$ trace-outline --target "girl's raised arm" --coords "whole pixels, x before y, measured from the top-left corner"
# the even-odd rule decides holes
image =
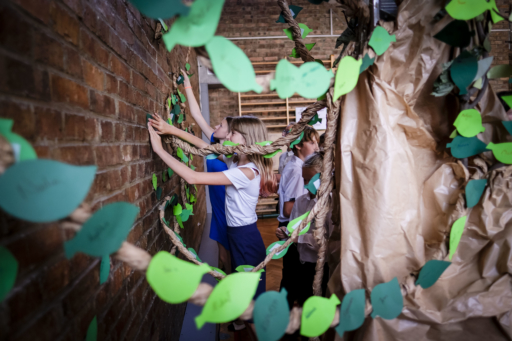
[[[193,93],[189,78],[184,70],[180,70],[185,79],[183,84],[185,89],[186,96],[189,102],[190,113],[194,119],[198,124],[202,131],[209,140],[212,135],[214,130],[206,121],[202,115],[199,106]]]
[[[159,116],[156,114],[152,115],[153,119],[149,119],[149,123],[150,123],[152,127],[156,129],[155,133],[161,135],[165,135],[165,134],[177,136],[177,137],[190,143],[199,148],[204,148],[209,145],[201,139],[195,136],[176,127],[170,125],[166,122]]]

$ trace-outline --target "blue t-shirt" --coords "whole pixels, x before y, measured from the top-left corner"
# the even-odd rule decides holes
[[[225,185],[209,185],[209,192],[212,209],[212,218],[210,230],[210,238],[220,243],[229,251],[229,247],[227,235],[227,226],[225,208]],[[216,158],[211,157],[207,158],[206,162],[207,168],[207,172],[221,172],[228,169],[227,165],[223,162]],[[211,139],[212,144],[214,142],[213,133]]]

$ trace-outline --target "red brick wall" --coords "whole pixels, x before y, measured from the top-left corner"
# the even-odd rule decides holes
[[[98,173],[86,200],[95,210],[114,201],[127,201],[140,207],[140,212],[127,240],[153,254],[160,250],[170,250],[171,244],[158,222],[157,199],[151,183],[151,176],[155,171],[166,195],[179,190],[179,178],[175,176],[162,185],[161,173],[166,167],[151,151],[145,123],[146,113],[161,109],[171,85],[168,73],[184,66],[187,49],[178,47],[170,54],[154,38],[155,21],[145,18],[124,0],[13,0],[0,3],[0,116],[14,119],[14,130],[32,142],[40,158],[49,158],[77,165],[98,164]],[[29,224],[0,213],[0,243],[11,251],[19,262],[19,271],[14,288],[0,305],[0,340],[79,340],[84,338],[88,326],[94,315],[98,316],[99,340],[131,340],[178,339],[186,305],[169,305],[161,301],[149,287],[143,274],[134,271],[120,262],[113,259],[109,280],[99,285],[99,260],[79,253],[69,261],[64,257],[63,242],[73,237],[73,233],[63,230],[56,224]],[[204,187],[200,186],[195,212],[183,232],[186,244],[197,249],[205,216]],[[193,51],[190,56],[191,71],[197,75],[196,57]],[[202,158],[196,157],[193,163],[200,172],[203,168]],[[192,85],[198,95],[197,76],[192,78]]]

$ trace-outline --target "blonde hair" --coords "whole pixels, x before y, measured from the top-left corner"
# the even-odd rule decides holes
[[[231,131],[236,131],[244,137],[247,145],[253,145],[257,142],[268,141],[268,136],[267,129],[264,124],[259,118],[251,116],[242,116],[238,117],[232,117],[231,126],[230,124]],[[277,191],[277,185],[275,177],[273,173],[273,162],[271,158],[266,158],[262,155],[247,155],[249,161],[253,162],[259,169],[261,179],[260,184],[260,195],[266,197]]]
[[[312,154],[304,161],[303,168],[312,168],[316,170],[319,174],[322,170],[324,156],[324,152],[320,151],[322,152],[316,152]]]

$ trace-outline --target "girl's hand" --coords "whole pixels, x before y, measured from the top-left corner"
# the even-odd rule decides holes
[[[191,85],[190,82],[190,80],[185,70],[181,69],[180,68],[181,73],[184,77],[184,84],[183,82],[184,87],[187,87]]]
[[[162,151],[163,151],[162,140],[161,138],[153,128],[151,125],[152,124],[148,122],[148,128],[150,135],[150,139],[153,149],[157,154]]]
[[[156,129],[156,133],[160,135],[171,134],[172,134],[172,127],[166,122],[158,115],[156,113],[152,115],[153,119],[148,120],[152,127]]]

